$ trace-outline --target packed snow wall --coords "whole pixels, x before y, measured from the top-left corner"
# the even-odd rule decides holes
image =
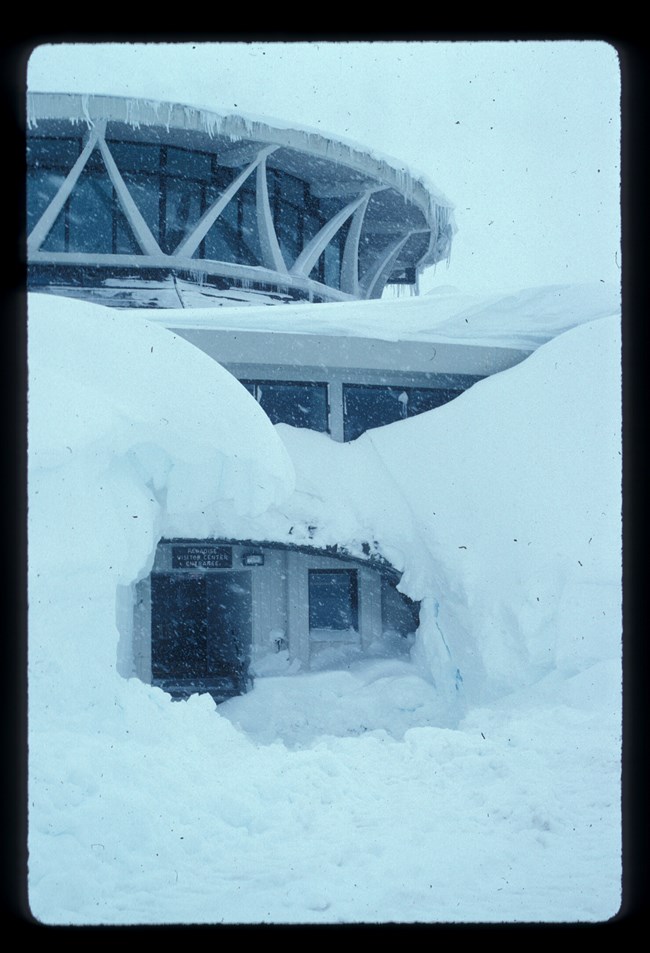
[[[40,672],[55,693],[65,692],[75,700],[101,697],[115,676],[118,635],[115,625],[116,588],[128,586],[149,573],[165,518],[188,512],[204,520],[205,534],[214,529],[221,508],[249,514],[259,513],[293,489],[294,473],[289,457],[264,412],[233,377],[196,349],[168,331],[104,308],[65,299],[31,296],[29,306],[29,519],[30,677]],[[238,414],[215,412],[215,408],[238,406]]]
[[[255,539],[325,548],[334,544],[358,556],[368,542],[403,575],[400,590],[422,604],[414,659],[455,713],[470,701],[528,684],[555,667],[599,656],[600,637],[576,632],[571,618],[616,626],[620,591],[620,369],[617,319],[605,319],[581,326],[551,341],[518,366],[487,379],[450,404],[408,420],[370,431],[348,445],[336,445],[327,436],[280,425],[274,428],[244,388],[214,362],[170,332],[89,304],[36,297],[30,304],[30,564],[32,592],[31,645],[34,664],[39,655],[38,592],[52,576],[53,561],[88,581],[42,594],[51,613],[74,617],[80,591],[89,590],[83,613],[98,605],[95,585],[113,614],[116,586],[127,587],[149,572],[158,540],[167,537]],[[64,647],[49,648],[59,680],[80,667],[80,681],[95,685],[115,667],[115,639],[97,642],[81,667],[65,659]],[[78,658],[81,648],[69,639],[66,648]]]

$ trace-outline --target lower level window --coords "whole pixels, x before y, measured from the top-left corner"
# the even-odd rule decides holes
[[[356,570],[340,570],[309,570],[309,621],[310,631],[321,630],[331,630],[339,632],[358,632],[358,582]]]
[[[467,375],[449,375],[446,386],[426,387],[406,387],[396,386],[343,384],[344,410],[344,441],[350,441],[355,439],[367,430],[408,418],[438,407],[452,400],[481,378]]]
[[[328,393],[327,384],[314,382],[256,381],[242,380],[240,381],[258,401],[273,424],[284,423],[295,427],[309,429],[320,432],[328,432]]]

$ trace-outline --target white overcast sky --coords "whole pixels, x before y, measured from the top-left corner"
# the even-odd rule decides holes
[[[457,227],[449,268],[443,263],[425,273],[421,290],[450,285],[467,292],[506,292],[541,285],[620,280],[620,73],[616,49],[599,41],[489,41],[427,42],[253,42],[155,44],[67,44],[40,46],[32,54],[28,69],[29,89],[114,94],[175,101],[225,112],[236,111],[316,128],[397,158],[427,178],[454,203]]]

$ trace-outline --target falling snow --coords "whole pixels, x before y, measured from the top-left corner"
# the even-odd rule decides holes
[[[271,425],[245,389],[191,345],[140,316],[49,296],[30,298],[30,631],[29,896],[34,916],[49,924],[599,921],[614,915],[620,902],[620,444],[618,319],[598,317],[555,337],[515,368],[490,378],[443,408],[369,432],[351,444],[336,444],[325,435]],[[203,538],[239,532],[281,540],[289,523],[317,527],[318,544],[373,535],[385,556],[403,572],[401,589],[422,602],[421,623],[410,657],[353,661],[344,669],[306,673],[286,668],[258,673],[253,690],[218,707],[207,694],[174,703],[163,691],[118,674],[119,622],[115,614],[116,590],[149,573],[157,540],[164,534]]]

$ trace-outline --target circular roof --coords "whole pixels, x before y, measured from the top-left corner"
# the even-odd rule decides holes
[[[181,104],[106,95],[30,92],[27,98],[27,119],[30,135],[45,138],[69,135],[70,124],[91,129],[106,129],[105,140],[142,143],[159,143],[216,155],[219,165],[237,169],[245,168],[264,152],[265,167],[296,177],[309,185],[309,194],[318,201],[334,200],[350,210],[332,232],[333,236],[364,198],[363,223],[356,238],[359,263],[358,282],[363,289],[362,271],[366,270],[366,286],[361,296],[372,297],[382,292],[383,282],[399,272],[415,275],[425,267],[448,257],[455,227],[451,203],[425,180],[394,159],[307,128],[235,114],[220,114]],[[284,286],[308,286],[311,258],[302,256],[299,262],[280,264],[279,273],[287,272],[292,281],[283,278]],[[381,247],[395,252],[379,279],[370,277],[371,256]],[[273,270],[273,256],[267,258],[265,265]],[[340,299],[344,289],[330,289]]]

